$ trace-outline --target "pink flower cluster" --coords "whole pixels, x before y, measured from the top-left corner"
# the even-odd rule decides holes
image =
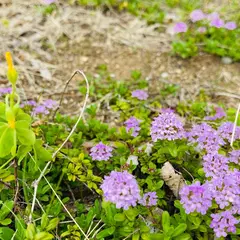
[[[214,12],[210,14],[206,14],[201,11],[203,10],[198,9],[193,11],[192,11],[190,15],[190,19],[193,23],[206,20],[205,21],[211,26],[217,28],[224,28],[228,30],[233,30],[237,28],[237,26],[235,22],[234,21],[224,22],[224,20],[220,18],[219,14],[216,12]],[[179,33],[186,32],[188,29],[188,27],[186,23],[182,22],[177,22],[174,27],[174,31],[175,33]],[[200,33],[205,33],[207,30],[208,29],[204,26],[200,26],[197,31]]]
[[[104,144],[101,142],[99,143],[98,144],[91,148],[90,153],[91,151],[90,156],[91,156],[93,160],[104,161],[108,161],[112,155],[113,148]]]
[[[45,5],[49,5],[56,2],[58,0],[42,0],[42,3]]]
[[[31,109],[32,111],[32,115],[34,116],[41,115],[41,116],[45,115],[49,115],[52,110],[56,109],[58,104],[57,101],[50,99],[46,99],[48,100],[45,100],[39,104],[34,100],[29,100],[22,102],[20,106],[21,108],[25,108],[26,107]]]
[[[205,151],[206,153],[203,157],[203,169],[208,180],[205,184],[201,185],[199,182],[183,187],[180,193],[181,197],[181,202],[186,212],[186,213],[197,212],[205,215],[212,203],[215,202],[218,206],[218,211],[214,214],[211,215],[212,219],[211,225],[217,237],[226,237],[228,232],[231,233],[236,233],[236,224],[240,222],[233,216],[240,213],[240,171],[232,167],[231,163],[239,164],[240,156],[240,150],[234,150],[230,152],[228,156],[221,155],[219,152],[220,147],[225,147],[225,145],[229,145],[231,140],[234,124],[230,122],[225,122],[216,130],[205,123],[193,126],[192,130],[187,134],[188,141],[193,143],[197,143],[197,148]],[[234,140],[240,140],[240,127],[237,126],[235,130]],[[226,115],[221,110],[213,117],[217,119]]]

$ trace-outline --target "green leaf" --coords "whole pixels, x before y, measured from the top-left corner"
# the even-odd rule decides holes
[[[0,227],[0,240],[11,240],[14,233],[15,232],[11,229],[7,227]]]
[[[180,235],[173,239],[176,240],[188,240],[192,239],[191,235],[187,233],[184,233]]]
[[[50,161],[52,158],[52,156],[50,152],[48,151],[43,147],[42,146],[42,141],[38,139],[37,139],[34,145],[34,149],[35,151],[36,157],[38,160],[39,161]]]
[[[15,129],[14,129],[7,127],[6,127],[2,135],[1,134],[0,143],[0,157],[4,157],[10,154],[11,152],[14,153],[14,151],[16,148],[16,143],[15,139],[16,133]]]
[[[115,213],[114,220],[118,222],[122,222],[126,219],[124,214],[122,213],[117,213],[116,215]]]
[[[168,149],[170,154],[171,154],[172,157],[176,158],[178,155],[178,149],[176,145],[175,144],[171,144]]]
[[[21,112],[17,114],[17,121],[23,120],[28,122],[30,125],[32,120],[31,116],[23,112]]]
[[[26,225],[24,221],[19,214],[18,216],[17,214],[17,217],[15,217],[15,224],[16,234],[15,236],[16,240],[21,240],[25,239]]]
[[[88,212],[87,216],[86,217],[86,226],[88,227],[91,223],[93,221],[94,215],[94,210],[92,207]]]
[[[149,234],[149,240],[164,240],[164,234],[160,233],[151,233],[153,234]]]
[[[179,224],[176,228],[175,228],[173,233],[172,236],[173,237],[175,237],[181,234],[187,229],[187,225],[184,223]]]
[[[202,232],[207,232],[208,230],[206,226],[202,225],[199,226],[199,231]]]
[[[51,234],[47,232],[39,232],[41,233],[37,233],[34,238],[34,240],[50,240],[54,238],[55,237]]]
[[[7,177],[2,179],[4,182],[10,182],[14,180],[15,180],[15,176],[13,175],[8,175]]]
[[[5,111],[6,107],[4,103],[2,102],[0,102],[0,120],[5,120],[6,116],[5,118]]]
[[[158,190],[159,189],[163,186],[164,182],[165,181],[161,180],[160,181],[159,180],[155,186],[155,189]]]
[[[16,121],[15,125],[16,129],[29,129],[30,127],[30,122],[25,120],[18,120],[20,121]]]
[[[139,240],[140,238],[140,233],[134,233],[132,237],[132,240]]]
[[[16,128],[17,133],[17,137],[21,144],[24,145],[34,145],[36,138],[35,140],[35,135],[33,131],[29,129],[21,128]]]
[[[0,220],[0,224],[6,226],[10,224],[11,224],[12,220],[9,218],[5,218],[4,220]]]
[[[96,235],[96,239],[101,239],[112,235],[115,231],[115,227],[111,227],[106,229],[105,229],[101,231]]]
[[[5,169],[0,169],[0,179],[3,179],[9,176],[10,174],[11,176],[11,171],[9,171]]]
[[[59,219],[58,218],[54,218],[53,220],[52,218],[46,228],[46,231],[50,231],[55,229],[57,226],[59,222]]]
[[[138,214],[138,213],[137,209],[129,208],[129,209],[124,211],[125,214],[130,221],[134,221],[136,217]]]
[[[4,122],[0,122],[0,134],[1,136],[7,127],[8,129],[8,124]]]
[[[166,211],[164,211],[162,215],[162,225],[164,232],[168,232],[168,231],[170,227],[170,216],[168,212]]]
[[[188,219],[198,228],[200,225],[202,221],[199,217],[192,215],[188,215]]]
[[[114,222],[114,217],[113,208],[111,207],[111,203],[107,202],[104,202],[103,205],[102,205],[105,210],[106,214],[107,222],[108,220],[109,224],[113,225],[115,221]]]
[[[30,223],[31,224],[28,224],[26,232],[26,235],[27,239],[34,239],[34,237],[36,233],[35,227],[34,224]]]
[[[0,210],[0,220],[4,220],[6,217],[11,211],[13,209],[14,203],[13,201],[8,200],[4,202],[3,205]]]
[[[45,212],[42,216],[41,221],[41,229],[44,230],[47,226],[49,222],[49,221],[48,217],[46,213]]]
[[[18,160],[18,164],[19,166],[21,162],[32,149],[32,146],[28,145],[20,145],[18,148],[17,155]]]

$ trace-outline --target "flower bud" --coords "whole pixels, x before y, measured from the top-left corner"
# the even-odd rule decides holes
[[[10,81],[12,85],[15,85],[18,78],[18,74],[15,68],[14,67],[11,54],[10,52],[6,52],[6,59],[8,67],[7,73],[7,77],[9,81]]]

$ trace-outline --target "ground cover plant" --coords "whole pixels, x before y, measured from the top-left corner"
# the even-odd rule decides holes
[[[78,74],[82,74],[86,86],[81,82],[79,89],[85,99],[78,118],[58,114],[58,103],[51,99],[40,102],[35,99],[21,100],[16,87],[18,73],[13,64],[11,54],[7,51],[6,58],[8,67],[7,76],[12,88],[1,89],[0,120],[0,181],[1,208],[0,213],[0,239],[114,239],[238,239],[239,231],[239,210],[240,194],[239,189],[240,131],[238,115],[240,110],[213,107],[205,102],[203,93],[195,102],[179,103],[170,109],[164,100],[168,96],[174,96],[178,90],[175,86],[167,86],[154,98],[148,91],[148,80],[142,79],[140,71],[133,71],[130,81],[116,81],[115,77],[109,73],[105,65],[99,66],[98,75],[86,77],[82,71],[76,71],[68,82]]]
[[[181,22],[176,23],[174,30],[179,35],[179,39],[173,42],[173,48],[174,52],[178,54],[184,58],[197,55],[200,50],[224,57],[230,57],[237,61],[240,59],[239,44],[238,37],[239,39],[239,28],[235,20],[237,17],[227,15],[227,17],[222,16],[217,12],[204,13],[201,9],[197,9],[192,11],[188,17],[191,22],[188,24]]]

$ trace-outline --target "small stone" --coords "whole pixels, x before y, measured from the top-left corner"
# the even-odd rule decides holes
[[[163,72],[161,75],[162,78],[167,78],[169,74],[167,72]]]
[[[181,74],[182,72],[182,70],[180,69],[176,69],[176,71],[174,71],[178,74]]]
[[[231,59],[233,58],[227,57],[222,57],[221,61],[222,59],[222,63],[227,64],[231,64],[233,60]]]
[[[132,155],[131,154],[128,158],[126,163],[130,165],[132,162],[132,165],[138,165],[138,156]]]
[[[80,61],[85,62],[89,61],[88,60],[88,57],[84,56],[82,56],[81,58],[80,56]]]

